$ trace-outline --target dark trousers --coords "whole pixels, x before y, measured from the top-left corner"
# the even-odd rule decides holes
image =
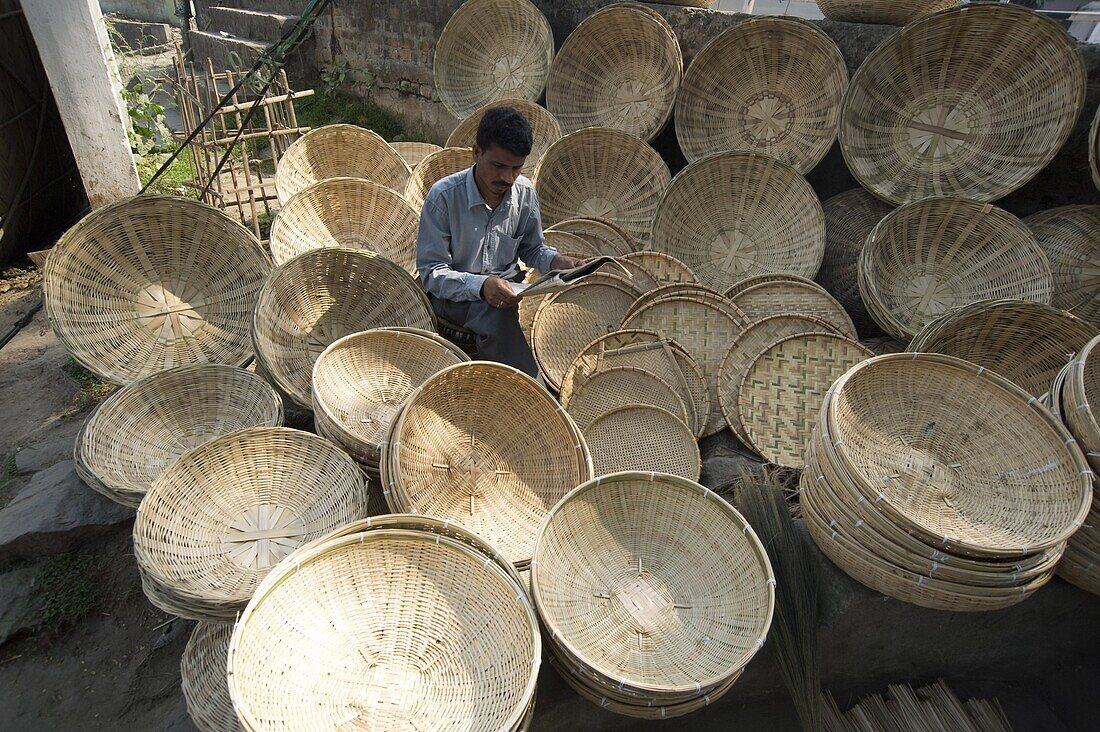
[[[428,295],[434,310],[440,318],[467,329],[475,334],[479,358],[509,365],[533,377],[538,377],[538,368],[530,348],[522,332],[518,318],[518,307],[502,309],[494,308],[483,300],[461,302],[436,298]]]

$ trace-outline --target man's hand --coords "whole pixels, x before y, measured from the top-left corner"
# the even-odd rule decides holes
[[[514,291],[509,283],[501,278],[497,277],[489,277],[483,283],[481,292],[482,298],[488,302],[493,308],[509,308],[514,306],[519,302],[519,298],[515,295]]]
[[[581,266],[586,260],[559,253],[554,258],[551,263],[551,270],[566,270]]]

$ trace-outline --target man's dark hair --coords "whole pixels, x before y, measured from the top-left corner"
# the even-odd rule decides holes
[[[512,106],[492,107],[485,112],[480,121],[476,135],[476,143],[481,150],[488,150],[492,145],[496,145],[517,156],[525,157],[530,154],[532,147],[532,130],[526,117]]]

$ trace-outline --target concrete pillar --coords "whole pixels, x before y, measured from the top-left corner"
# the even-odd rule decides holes
[[[137,193],[141,186],[127,136],[128,113],[120,94],[122,84],[104,24],[98,0],[22,0],[24,14],[33,36],[50,83],[91,207],[97,208]]]

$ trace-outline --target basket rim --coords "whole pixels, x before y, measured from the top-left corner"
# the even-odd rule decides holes
[[[698,482],[669,474],[633,471],[622,472],[596,477],[579,485],[560,499],[544,519],[537,535],[531,568],[531,596],[538,613],[540,620],[555,642],[563,645],[569,653],[590,667],[601,671],[603,667],[581,653],[547,616],[538,581],[546,531],[563,507],[580,496],[605,484],[629,481],[657,482],[658,477],[663,482],[684,490],[700,494],[703,499],[710,501],[739,526],[766,577],[767,614],[761,633],[756,644],[743,654],[729,671],[718,677],[698,681],[699,686],[717,685],[745,667],[762,647],[772,624],[775,606],[775,574],[763,544],[753,528],[739,511],[715,493]],[[693,693],[697,688],[696,684],[659,686],[632,682],[630,687],[656,693]],[[616,675],[612,669],[609,675]]]
[[[702,465],[701,455],[697,439],[693,430],[679,417],[665,408],[653,404],[633,403],[619,406],[609,410],[598,416],[582,431],[587,442],[588,432],[607,419],[618,415],[624,412],[649,412],[671,421],[675,429],[680,430],[682,436],[686,436],[685,444],[691,445],[690,457],[694,476],[691,480],[698,482]]]

